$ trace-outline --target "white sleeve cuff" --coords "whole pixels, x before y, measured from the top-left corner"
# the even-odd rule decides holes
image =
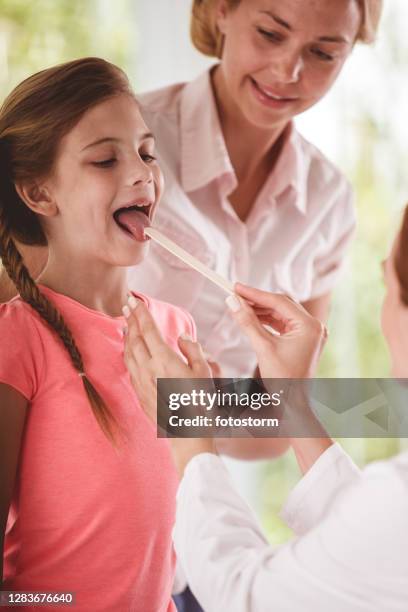
[[[305,533],[319,523],[324,517],[329,507],[339,491],[356,480],[360,477],[360,471],[349,456],[336,442],[323,453],[291,492],[280,514],[283,521],[298,535]]]
[[[214,480],[214,475],[223,471],[227,478],[230,479],[230,475],[221,458],[216,453],[200,453],[192,458],[186,466],[183,477],[178,488],[177,495],[177,500],[183,499],[184,497],[188,496],[188,491],[194,491],[198,486],[200,481],[198,478],[199,474],[201,480],[205,480],[205,474],[209,474],[209,484]]]

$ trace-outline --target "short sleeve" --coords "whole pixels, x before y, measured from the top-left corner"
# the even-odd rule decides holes
[[[44,355],[43,346],[38,328],[34,318],[35,314],[30,311],[30,307],[17,298],[7,303],[0,305],[0,336],[1,340],[0,351],[0,382],[16,389],[30,402],[37,393],[43,369]]]
[[[345,257],[347,248],[355,231],[356,221],[353,190],[347,181],[342,177],[337,188],[332,213],[326,223],[324,229],[325,246],[316,258],[314,265],[314,270],[311,299],[319,297],[333,290],[341,270]]]

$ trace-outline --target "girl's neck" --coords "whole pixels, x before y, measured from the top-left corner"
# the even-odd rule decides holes
[[[281,148],[281,137],[288,123],[273,126],[269,129],[258,128],[249,122],[243,115],[239,108],[231,98],[224,83],[221,66],[217,66],[211,73],[211,79],[222,130],[228,153],[239,183],[251,181],[251,177],[255,177],[260,175],[269,174],[273,165],[279,156]]]
[[[51,249],[48,264],[36,282],[73,299],[87,307],[113,317],[122,315],[122,306],[126,303],[128,290],[126,268],[122,267],[109,267],[105,266],[97,268],[87,265],[79,266],[77,261],[63,269],[55,263]]]

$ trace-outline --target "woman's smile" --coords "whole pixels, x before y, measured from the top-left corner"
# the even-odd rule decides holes
[[[249,77],[249,82],[253,93],[256,99],[263,105],[276,110],[283,109],[287,109],[295,103],[299,101],[299,97],[283,95],[279,95],[274,88],[262,85],[256,81],[253,77]]]

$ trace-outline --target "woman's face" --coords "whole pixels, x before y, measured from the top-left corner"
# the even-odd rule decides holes
[[[219,0],[217,24],[224,37],[224,44],[221,69],[226,90],[249,122],[263,128],[286,123],[292,118],[317,103],[332,86],[353,46],[361,24],[361,13],[357,0],[265,0],[241,0],[236,8],[229,9],[227,0]]]
[[[400,286],[395,267],[395,255],[400,237],[398,236],[395,241],[391,253],[387,259],[383,264],[384,277],[386,288],[386,295],[383,304],[381,320],[382,329],[387,342],[391,358],[392,366],[392,375],[397,378],[408,378],[408,307],[401,301]]]
[[[125,266],[137,263],[144,257],[147,245],[142,229],[151,219],[162,192],[163,186],[162,174],[155,158],[154,139],[142,118],[137,103],[130,95],[122,94],[107,100],[90,109],[60,143],[59,152],[53,174],[44,182],[54,206],[53,212],[44,219],[44,225],[51,249],[68,254],[83,255],[84,261],[99,261],[115,266]],[[134,216],[135,237],[117,223],[117,214],[118,209],[142,206]]]

